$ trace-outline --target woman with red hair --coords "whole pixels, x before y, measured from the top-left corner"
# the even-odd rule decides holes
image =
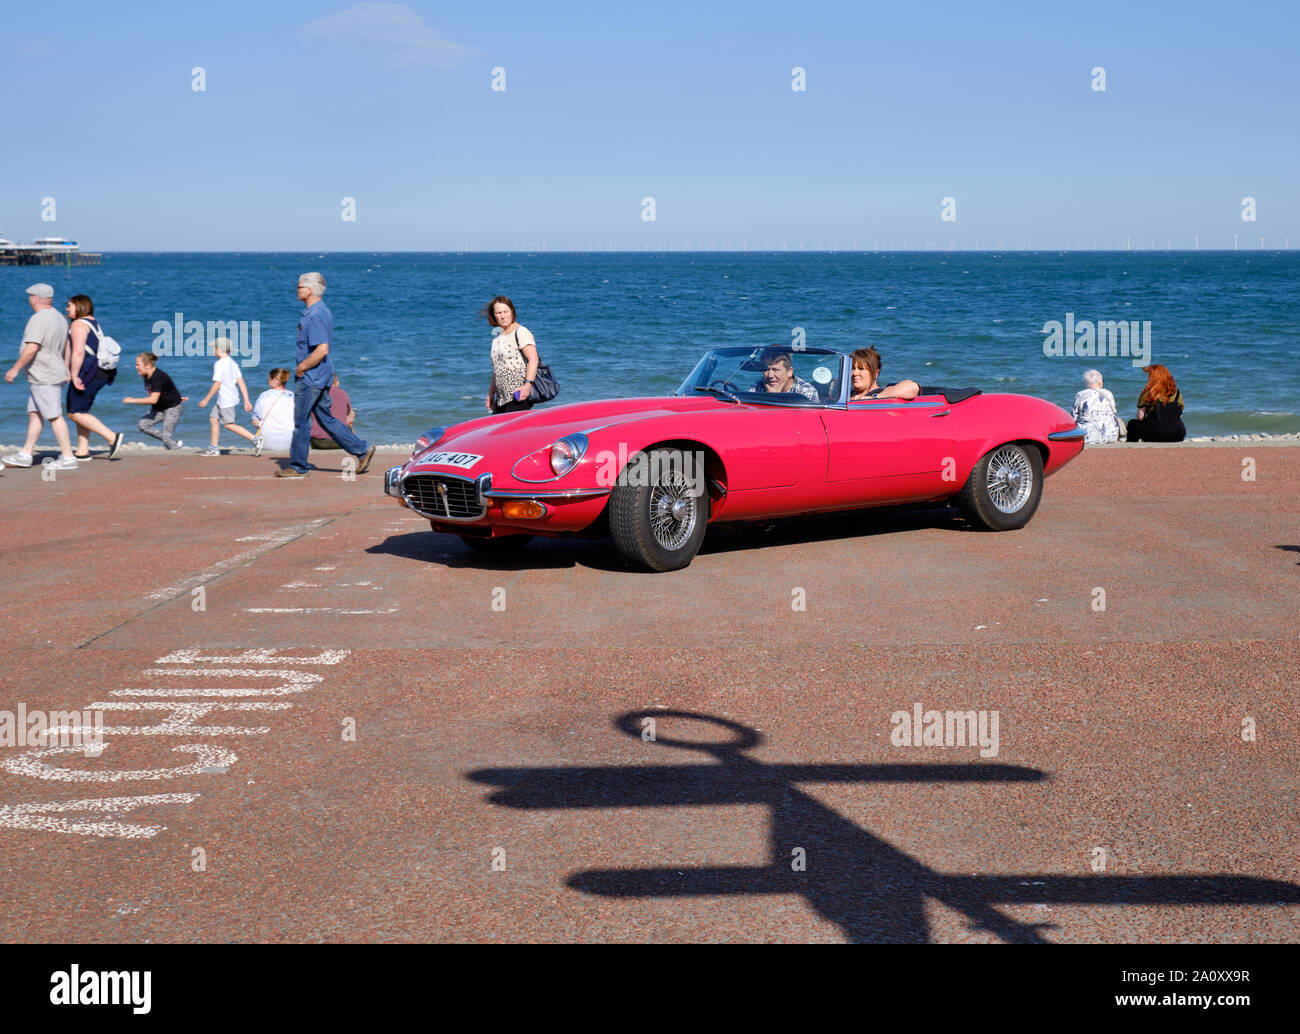
[[[1169,370],[1163,365],[1155,364],[1142,368],[1148,375],[1148,382],[1138,398],[1137,419],[1128,421],[1127,434],[1128,442],[1182,442],[1187,434],[1182,420],[1183,398]]]

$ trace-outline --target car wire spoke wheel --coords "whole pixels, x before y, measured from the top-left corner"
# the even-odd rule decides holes
[[[701,454],[700,474],[691,475],[693,455],[675,447],[658,447],[640,452],[630,460],[628,467],[650,471],[650,477],[622,478],[612,489],[608,506],[608,519],[611,537],[616,548],[628,559],[642,568],[659,572],[675,571],[687,567],[700,549],[710,517],[710,498],[703,483]]]
[[[694,530],[697,518],[696,497],[689,482],[680,470],[671,469],[665,471],[659,483],[651,487],[649,499],[650,529],[655,539],[664,549],[675,550],[681,547],[690,537]]]
[[[963,487],[954,500],[963,513],[976,527],[994,531],[1009,531],[1021,528],[1033,517],[1040,502],[1043,482],[1043,456],[1036,444],[1025,442],[1009,442],[997,446],[984,454],[971,471]]]
[[[989,501],[1003,514],[1013,514],[1020,510],[1029,499],[1034,487],[1034,472],[1028,457],[1022,449],[1014,446],[1003,446],[994,452],[988,462],[986,480]]]

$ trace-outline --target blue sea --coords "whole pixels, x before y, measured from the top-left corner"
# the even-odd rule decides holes
[[[1044,326],[1052,321],[1150,321],[1150,360],[1168,365],[1185,395],[1188,435],[1300,432],[1300,254],[1292,252],[1152,252],[697,253],[104,253],[101,266],[0,267],[0,332],[6,369],[17,352],[28,310],[23,289],[37,280],[52,283],[60,309],[72,293],[91,295],[103,327],[121,343],[125,358],[116,384],[102,391],[95,412],[139,442],[133,423],[144,411],[119,400],[142,389],[130,357],[155,346],[157,323],[239,321],[258,324],[258,366],[244,356],[245,378],[254,399],[274,366],[292,366],[298,314],[295,286],[299,273],[323,272],[336,327],[330,354],[358,413],[357,432],[375,443],[410,442],[428,426],[481,416],[490,378],[490,328],[477,313],[497,293],[510,295],[561,385],[560,401],[669,393],[679,385],[704,350],[717,345],[790,343],[801,330],[806,346],[851,350],[871,343],[884,357],[882,379],[1037,395],[1069,408],[1086,369],[1099,368],[1127,418],[1146,379],[1131,357],[1046,356]],[[206,442],[207,414],[196,405],[210,383],[211,359],[176,354],[159,362],[190,397],[178,432],[190,445]],[[0,443],[21,444],[25,425],[26,389],[0,382]],[[223,432],[224,445],[246,444]]]

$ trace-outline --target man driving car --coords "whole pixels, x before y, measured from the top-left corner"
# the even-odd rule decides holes
[[[757,392],[776,393],[794,393],[815,402],[821,400],[815,387],[795,374],[789,354],[777,345],[763,352],[762,359],[765,366],[763,376],[755,384],[753,390]]]

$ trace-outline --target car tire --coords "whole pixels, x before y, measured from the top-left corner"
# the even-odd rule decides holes
[[[1043,479],[1043,465],[1041,453],[1035,446],[1025,443],[1006,443],[991,450],[978,461],[956,499],[959,509],[975,526],[994,531],[1011,531],[1025,526],[1035,513],[1041,498]]]
[[[702,544],[709,516],[709,497],[706,490],[697,492],[691,486],[684,452],[677,449],[656,449],[633,457],[611,493],[608,510],[611,538],[618,552],[644,569],[661,572],[683,569],[690,564]],[[624,483],[639,466],[647,471],[647,485]]]
[[[497,554],[513,552],[520,550],[532,540],[533,536],[522,534],[514,534],[486,538],[470,536],[459,536],[462,542],[474,549],[484,553]]]

